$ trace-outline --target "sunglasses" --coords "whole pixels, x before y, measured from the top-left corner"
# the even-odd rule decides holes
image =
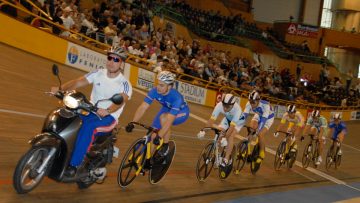
[[[120,61],[120,58],[109,56],[107,57],[108,61],[114,60],[113,61],[117,63]]]

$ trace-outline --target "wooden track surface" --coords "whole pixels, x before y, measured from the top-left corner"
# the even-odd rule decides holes
[[[103,185],[95,185],[86,190],[79,190],[75,184],[68,184],[58,183],[46,178],[32,193],[25,195],[17,195],[12,186],[12,176],[18,160],[29,148],[27,141],[40,131],[44,117],[49,111],[57,105],[57,100],[44,94],[50,87],[58,84],[56,78],[52,76],[51,71],[52,62],[0,43],[0,169],[0,202],[145,202],[149,201],[160,202],[164,201],[195,202],[210,202],[233,199],[245,196],[327,185],[335,185],[334,182],[317,174],[296,166],[292,170],[288,170],[284,167],[279,171],[274,171],[273,166],[274,156],[268,152],[260,170],[256,175],[252,175],[247,164],[240,175],[231,174],[227,180],[221,182],[217,175],[217,170],[213,170],[210,176],[205,183],[199,183],[196,178],[195,169],[198,156],[207,141],[196,139],[196,133],[203,127],[204,123],[192,117],[184,124],[174,128],[173,132],[177,147],[177,152],[173,163],[165,179],[157,185],[149,185],[147,177],[138,177],[127,189],[122,190],[117,184],[116,180],[117,172],[122,156],[132,142],[137,138],[144,136],[140,130],[129,134],[122,130],[118,136],[118,140],[116,144],[120,149],[121,156],[108,166],[108,177]],[[360,139],[357,135],[360,128],[359,122],[348,122],[349,133],[343,146],[343,161],[340,169],[327,171],[322,164],[318,170],[346,183],[360,182]],[[120,126],[126,125],[131,119],[136,108],[142,101],[144,97],[135,90],[131,102],[126,106],[120,121]],[[68,81],[85,73],[69,67],[60,65],[60,74],[63,81]],[[191,113],[204,119],[209,119],[212,109],[190,104]],[[266,139],[266,145],[274,151],[283,137],[275,138],[271,135],[279,121],[276,121]],[[148,111],[142,121],[147,124],[151,123],[159,108],[159,104],[153,104],[153,108]],[[298,162],[301,157],[305,143],[299,143],[299,151]],[[80,90],[89,93],[90,88]],[[326,145],[326,150],[329,145],[329,140]],[[322,157],[325,161],[325,151]]]

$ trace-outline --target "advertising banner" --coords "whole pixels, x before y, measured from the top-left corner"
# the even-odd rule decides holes
[[[176,89],[184,96],[185,100],[191,102],[200,104],[204,104],[205,103],[206,95],[206,89],[204,88],[193,85],[179,81],[177,81],[176,84]]]
[[[214,106],[216,106],[217,103],[221,102],[224,95],[224,93],[218,92],[217,91],[216,98]],[[239,104],[240,105],[241,98],[237,96],[235,96],[235,102]]]
[[[317,38],[319,29],[318,27],[308,25],[304,25],[295,23],[290,23],[288,27],[287,32],[289,34],[302,36],[306,37]]]
[[[106,55],[86,48],[76,44],[69,42],[68,41],[68,45],[66,55],[65,64],[86,71],[92,71],[96,69],[101,69],[106,67],[106,64],[107,60]]]
[[[286,111],[286,107],[281,105],[274,105],[274,108],[273,108],[275,115],[276,118],[282,118]]]
[[[350,120],[360,120],[360,111],[352,111],[351,114]]]
[[[142,89],[149,90],[153,88],[154,87],[155,77],[155,73],[141,68],[139,68],[138,72],[137,87],[138,87]]]

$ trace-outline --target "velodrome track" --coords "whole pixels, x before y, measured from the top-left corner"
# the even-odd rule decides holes
[[[34,191],[25,195],[17,195],[12,186],[12,176],[18,160],[29,148],[27,141],[40,131],[45,115],[57,105],[57,100],[44,94],[50,87],[58,84],[56,78],[52,76],[51,71],[52,61],[27,53],[0,43],[0,174],[0,202],[167,202],[215,202],[219,201],[268,202],[328,202],[339,201],[360,202],[360,136],[359,138],[360,122],[348,122],[349,134],[346,138],[343,147],[343,160],[340,169],[326,171],[324,164],[317,169],[304,170],[299,164],[290,171],[283,167],[280,171],[273,171],[274,152],[282,137],[275,138],[271,135],[279,121],[276,121],[266,139],[268,149],[263,165],[256,175],[251,174],[247,164],[239,176],[231,174],[227,180],[220,182],[215,169],[205,183],[199,183],[196,178],[195,171],[196,162],[199,154],[207,141],[197,139],[196,134],[204,125],[204,121],[209,118],[212,109],[190,103],[191,117],[185,124],[173,129],[173,137],[177,145],[177,152],[173,163],[165,179],[157,185],[150,185],[146,177],[138,177],[127,189],[121,189],[116,182],[117,171],[123,154],[135,139],[143,136],[143,131],[135,131],[129,135],[123,130],[119,133],[116,145],[120,148],[120,158],[115,160],[108,168],[108,177],[103,185],[94,185],[86,190],[79,190],[75,184],[62,184],[46,178]],[[133,97],[126,107],[120,120],[120,126],[126,125],[133,116],[134,111],[144,98],[143,92],[134,89]],[[60,74],[64,82],[84,74],[84,72],[65,66],[60,65]],[[150,124],[160,106],[154,103],[152,108],[147,112],[142,122]],[[301,157],[305,143],[298,143],[299,149],[298,162]],[[90,88],[80,90],[89,94]],[[325,146],[328,148],[329,140]]]

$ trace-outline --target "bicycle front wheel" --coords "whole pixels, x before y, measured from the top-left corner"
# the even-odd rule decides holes
[[[326,160],[326,169],[329,170],[331,166],[334,162],[335,161],[334,158],[334,145],[331,145],[331,146],[328,151],[327,153]]]
[[[302,162],[303,168],[307,168],[309,166],[310,162],[312,159],[312,146],[313,145],[310,144],[306,145],[306,146],[304,150],[302,158]]]
[[[279,170],[282,164],[283,165],[285,162],[285,156],[286,142],[284,141],[282,141],[279,145],[277,149],[274,161],[274,168],[275,170]]]
[[[136,140],[130,147],[125,154],[123,158],[120,166],[118,171],[118,175],[117,179],[119,186],[124,188],[130,184],[140,173],[143,169],[143,167],[146,157],[145,158],[146,153],[146,150],[145,139],[143,138]]]
[[[245,164],[247,161],[248,154],[247,151],[248,150],[247,146],[247,142],[240,142],[237,147],[235,159],[234,166],[234,172],[237,176],[243,168]]]
[[[198,181],[205,181],[205,180],[210,174],[214,165],[215,159],[215,146],[213,142],[209,142],[204,148],[199,156],[196,168],[196,174]]]
[[[259,163],[257,163],[257,159],[259,156],[260,151],[260,147],[258,143],[254,148],[251,155],[252,159],[250,166],[250,168],[251,172],[254,176],[256,173],[260,168],[261,162]]]

